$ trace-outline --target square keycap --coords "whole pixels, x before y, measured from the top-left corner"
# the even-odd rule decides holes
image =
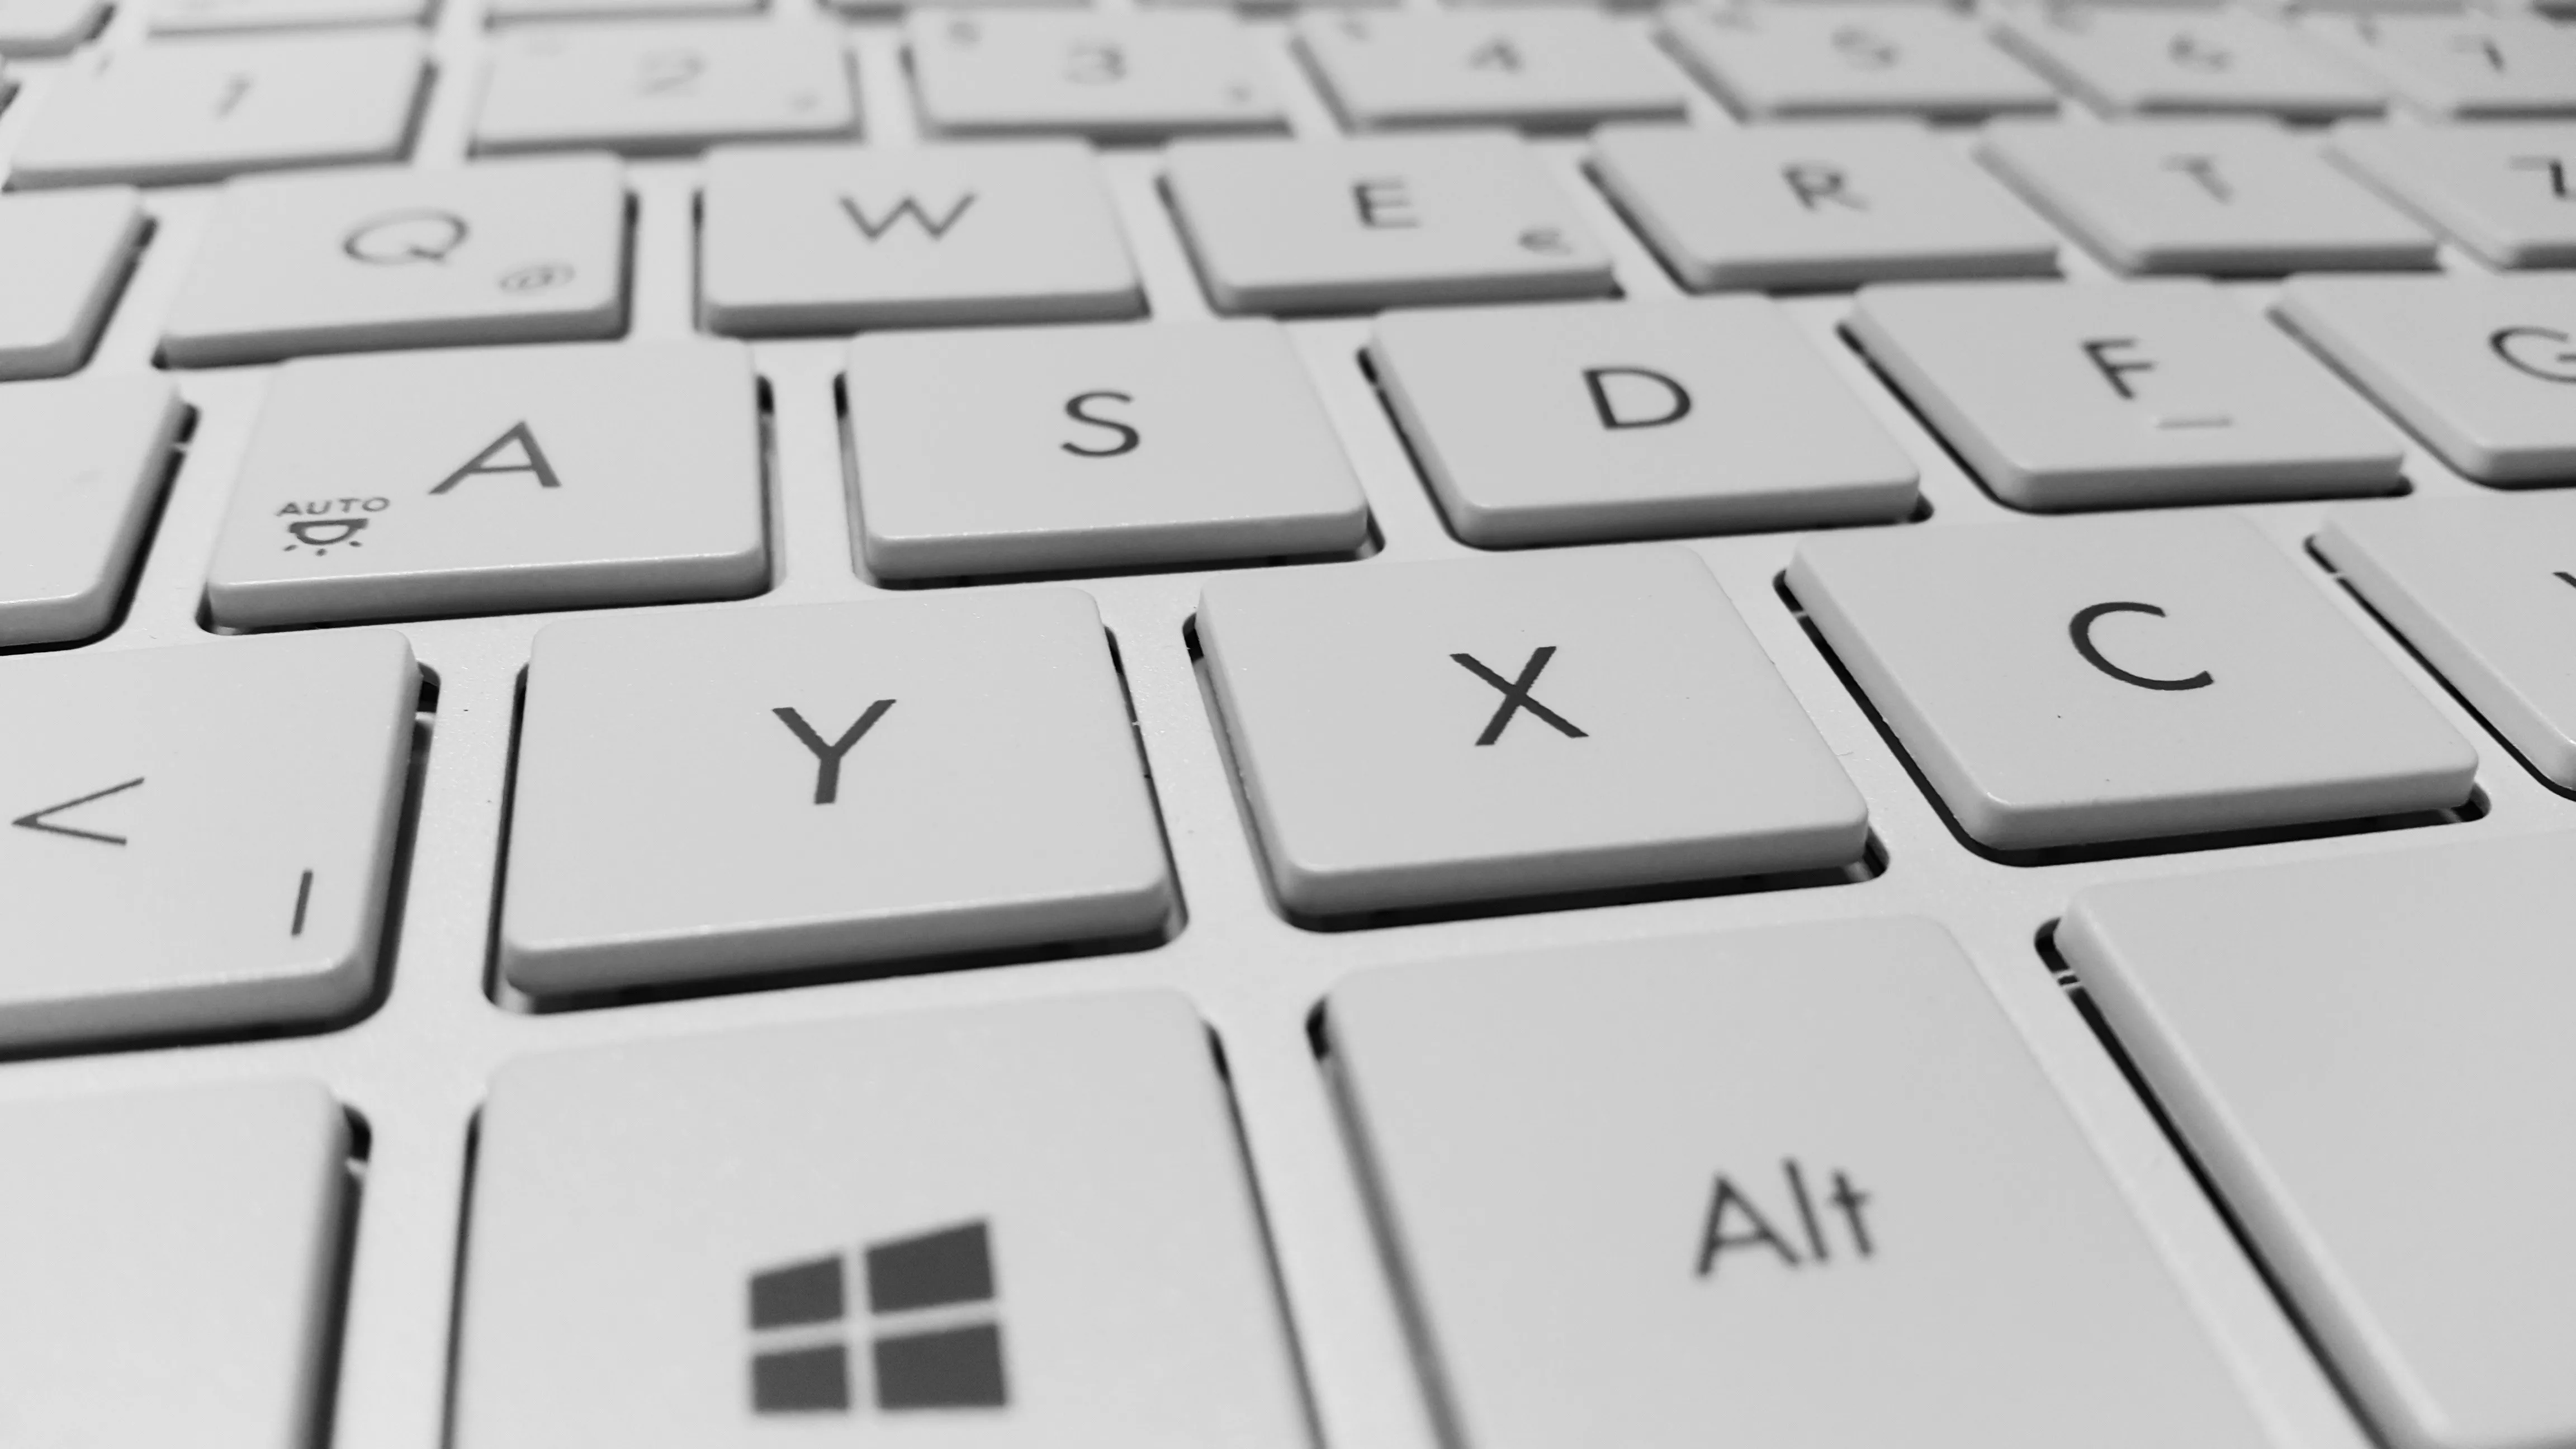
[[[2390,492],[2399,484],[2404,440],[2380,415],[2259,313],[2206,282],[2177,280],[2097,284],[1995,282],[1872,286],[1859,293],[1848,326],[1853,337],[2003,501],[2036,511]]]
[[[1782,4],[1734,3],[1699,9],[1672,8],[1665,11],[1664,30],[1676,53],[1738,113],[1763,120],[1874,115],[1972,119],[1994,114],[2054,112],[2059,99],[2046,82],[1986,38],[1973,18],[1944,6],[1909,3]]]
[[[2375,79],[2297,39],[2284,25],[2250,10],[2217,6],[2042,5],[2006,9],[1996,33],[1998,41],[2105,115],[2190,114],[2268,114],[2304,120],[2379,113],[2384,107],[2383,88]]]
[[[1802,542],[1787,575],[1797,599],[1967,836],[1999,851],[2083,845],[2454,808],[2469,799],[2477,755],[2357,628],[2342,618],[2292,558],[2241,519],[2205,513],[1814,536]]]
[[[1471,543],[1492,546],[1894,520],[1915,505],[1917,469],[1826,364],[1780,306],[1766,298],[1391,311],[1378,319],[1371,351],[1379,379],[1454,532]]]
[[[1220,577],[1204,588],[1197,632],[1279,903],[1292,915],[1314,917],[1845,866],[1859,860],[1866,846],[1865,805],[1703,563],[1681,548],[1654,547],[1503,559],[1328,567]]]
[[[739,597],[758,591],[768,578],[759,415],[748,355],[737,342],[686,342],[456,350],[297,360],[276,373],[244,459],[207,587],[212,616],[222,625],[258,628],[345,620]]]
[[[547,994],[996,949],[1143,938],[1163,928],[1177,898],[1106,636],[1089,596],[1067,589],[565,622],[540,633],[529,669],[500,940],[503,972],[522,991]]]
[[[87,360],[150,227],[138,192],[128,187],[106,187],[53,193],[0,196],[0,379],[14,380],[60,376],[75,371]]]
[[[1482,12],[1453,9],[1439,12],[1307,14],[1297,26],[1295,42],[1336,110],[1356,130],[1388,130],[1447,125],[1518,125],[1534,130],[1580,129],[1609,120],[1683,117],[1688,86],[1680,72],[1656,51],[1649,32],[1583,9]]]
[[[1267,318],[1231,321],[869,334],[851,345],[847,377],[861,544],[869,568],[883,578],[922,578],[1350,552],[1367,541],[1368,506],[1285,328]]]
[[[171,468],[171,454],[188,414],[175,388],[165,377],[98,375],[0,387],[0,437],[9,451],[0,466],[0,646],[68,641],[99,633],[111,624]]]
[[[2566,267],[2576,263],[2576,121],[2440,126],[2348,122],[2334,130],[2328,152],[2401,205],[2443,231],[2487,264],[2503,268]]]

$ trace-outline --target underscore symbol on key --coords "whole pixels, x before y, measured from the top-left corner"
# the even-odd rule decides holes
[[[817,771],[813,802],[816,806],[836,803],[842,759],[895,703],[894,699],[881,699],[872,703],[838,739],[827,743],[793,707],[776,707],[772,712],[817,759]]]
[[[144,776],[136,778],[28,813],[12,820],[10,824],[15,827],[95,841],[121,847],[128,843],[128,837],[53,823],[48,817],[133,789],[144,783]]]
[[[1555,646],[1538,647],[1524,665],[1517,679],[1507,681],[1468,653],[1454,653],[1449,657],[1503,694],[1504,699],[1475,743],[1479,746],[1491,746],[1499,740],[1515,715],[1525,710],[1570,738],[1587,738],[1586,732],[1532,697],[1534,685],[1556,651]]]

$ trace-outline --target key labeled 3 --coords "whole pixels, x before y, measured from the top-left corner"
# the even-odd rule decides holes
[[[1178,901],[1104,630],[1087,595],[1060,590],[565,622],[540,634],[530,668],[500,937],[502,966],[512,986],[540,995],[1053,944],[1148,941],[1168,925]],[[649,792],[633,788],[643,774],[664,782]]]
[[[1216,308],[1227,312],[1364,310],[1391,305],[1603,295],[1614,289],[1609,260],[1557,185],[1518,137],[1487,131],[1432,137],[1373,137],[1339,140],[1181,142],[1167,149],[1166,188],[1185,240]]]
[[[1390,312],[1378,318],[1370,351],[1380,381],[1454,531],[1470,543],[1491,546],[1892,520],[1915,506],[1917,469],[1828,368],[1777,303],[1760,297],[1659,303],[1636,302]]]
[[[1294,917],[1325,919],[1362,912],[1849,866],[1864,855],[1866,807],[1704,565],[1682,548],[1649,547],[1527,557],[1238,573],[1206,584],[1196,622],[1212,686],[1278,902]]]
[[[378,618],[741,597],[768,580],[759,425],[750,363],[740,344],[702,341],[643,345],[471,350],[291,362],[276,375],[243,463],[207,585],[210,614],[223,626],[259,627]]]
[[[708,329],[734,335],[857,331],[865,328],[1120,319],[1146,310],[1138,276],[1098,164],[1087,146],[1075,141],[1030,141],[887,148],[764,147],[719,149],[706,159],[701,237],[700,310]]]
[[[1230,16],[1179,13],[1053,14],[1020,9],[964,16],[915,10],[903,29],[924,128],[944,137],[1069,134],[1104,140],[1148,140],[1188,133],[1282,130],[1286,119],[1248,32]]]
[[[375,169],[239,180],[227,185],[162,334],[164,358],[179,366],[217,366],[270,361],[303,354],[459,344],[580,340],[616,336],[625,327],[626,192],[622,167],[607,157],[485,163],[452,170]]]
[[[1369,522],[1365,499],[1285,330],[1272,321],[874,335],[858,339],[849,352],[848,391],[862,552],[873,573],[901,579],[1344,552],[1364,545]]]
[[[2099,1160],[1956,945],[1929,921],[1879,920],[1578,948],[1363,971],[1332,991],[1322,1018],[1341,1106],[1421,1331],[1427,1372],[1459,1440],[1492,1449],[1692,1449],[1721,1443],[1857,1449],[1894,1444],[2251,1449],[2269,1442]]]
[[[2400,481],[2403,440],[2381,417],[2260,315],[2205,282],[2164,281],[2117,284],[1977,283],[1874,286],[1861,290],[1848,324],[1851,334],[2004,502],[2037,511],[2394,490]]]
[[[2294,562],[2244,521],[2214,513],[1811,537],[1801,543],[1786,577],[1798,600],[1967,836],[1994,850],[2022,850],[2449,809],[2468,801],[2477,755],[2354,627],[2341,618]]]

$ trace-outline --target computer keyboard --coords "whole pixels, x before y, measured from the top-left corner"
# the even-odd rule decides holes
[[[2537,9],[1757,2],[1726,6],[816,5],[806,0],[0,0],[0,1321],[0,1449],[189,1444],[411,1449],[811,1445],[1479,1449],[1706,1445],[2539,1449],[2576,1444],[2567,1194],[2576,680],[2554,622],[2576,599],[2575,159],[2576,33]]]

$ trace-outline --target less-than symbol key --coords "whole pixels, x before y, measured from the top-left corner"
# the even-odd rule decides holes
[[[1541,646],[1532,653],[1516,680],[1507,681],[1469,654],[1453,653],[1450,658],[1502,693],[1505,698],[1476,741],[1478,747],[1496,744],[1516,714],[1524,709],[1570,738],[1587,738],[1586,732],[1538,701],[1531,695],[1536,681],[1556,651],[1554,646]]]
[[[777,707],[772,711],[817,759],[817,773],[813,804],[828,805],[836,802],[842,759],[896,702],[892,699],[881,699],[872,703],[838,739],[827,744],[794,707]]]
[[[55,823],[47,818],[89,803],[131,790],[144,784],[144,777],[136,778],[33,811],[12,820],[10,824],[15,827],[89,840],[121,847],[129,843],[126,836],[91,830]]]

